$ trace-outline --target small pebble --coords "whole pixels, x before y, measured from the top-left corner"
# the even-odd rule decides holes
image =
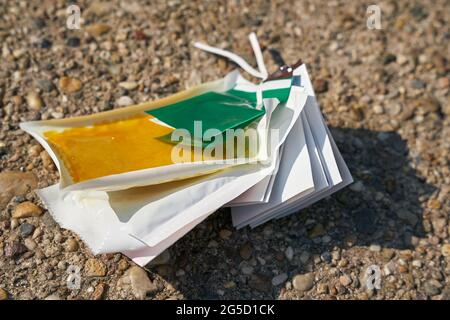
[[[24,240],[24,244],[26,248],[30,251],[34,251],[35,250],[37,246],[36,242],[32,239],[30,238],[28,238]]]
[[[347,275],[344,275],[339,278],[340,285],[341,284],[346,287],[347,286],[348,286],[352,283],[352,279]]]
[[[19,232],[21,237],[24,238],[25,238],[31,235],[33,232],[35,228],[34,225],[28,223],[24,223],[20,225]]]
[[[243,266],[241,269],[242,273],[245,275],[249,275],[253,274],[254,268],[250,266]]]
[[[54,164],[52,159],[48,152],[45,150],[44,150],[39,154],[41,159],[44,166],[44,167],[49,168],[53,166],[53,164]]]
[[[45,27],[46,26],[46,22],[44,18],[38,17],[33,19],[33,24],[37,29],[41,29]]]
[[[364,190],[364,186],[362,182],[360,181],[358,181],[356,182],[352,184],[351,184],[349,188],[353,191],[358,192],[360,192]]]
[[[386,65],[396,61],[397,57],[395,55],[391,54],[388,54],[383,57],[383,64]]]
[[[278,275],[273,278],[272,279],[272,285],[274,286],[278,286],[284,283],[288,279],[288,275],[285,273],[283,273]]]
[[[43,102],[41,98],[38,94],[34,92],[29,92],[26,98],[26,99],[28,107],[30,110],[39,111],[43,106]]]
[[[376,244],[372,244],[371,246],[370,244],[369,250],[373,252],[380,252],[381,250],[381,246]]]
[[[332,240],[332,238],[328,235],[326,235],[322,237],[322,243],[327,244],[331,242]]]
[[[239,252],[242,259],[246,260],[250,259],[252,255],[253,249],[250,243],[247,242],[241,247]]]
[[[65,261],[59,261],[57,265],[58,269],[61,270],[67,270],[67,265],[69,264]]]
[[[310,257],[310,255],[307,251],[303,251],[300,256],[300,261],[304,264],[305,264],[309,261]]]
[[[32,236],[32,239],[36,239],[41,236],[43,232],[41,228],[39,227],[37,227],[34,232]]]
[[[13,212],[12,217],[18,219],[26,218],[31,217],[37,217],[41,215],[42,215],[43,211],[42,209],[33,203],[29,201],[28,201],[18,204]]]
[[[384,113],[384,109],[383,106],[379,105],[375,105],[373,108],[375,114],[382,114]]]
[[[327,252],[323,252],[320,256],[320,259],[325,262],[328,263],[330,263],[332,261],[332,257],[330,253],[326,251]]]
[[[121,259],[118,264],[118,270],[120,271],[124,271],[128,269],[129,265],[126,259]]]
[[[47,39],[43,39],[40,45],[41,48],[44,49],[48,49],[52,47],[52,43],[51,41]]]
[[[321,283],[317,285],[317,293],[320,294],[327,294],[329,290],[329,289],[328,285],[324,283]]]
[[[22,243],[18,241],[13,241],[15,242],[10,243],[5,246],[4,253],[5,256],[11,258],[16,258],[27,251],[27,248]]]
[[[7,291],[2,288],[0,288],[0,301],[3,300],[8,300],[9,296],[7,292]]]
[[[404,55],[400,54],[397,57],[396,62],[400,65],[404,65],[408,63],[408,57]]]
[[[328,91],[328,83],[326,80],[322,79],[316,79],[313,84],[315,92],[318,93],[323,93],[327,91]]]
[[[98,259],[92,258],[86,261],[84,269],[85,275],[88,277],[103,277],[107,274],[107,269],[104,263]]]
[[[59,85],[61,90],[66,93],[74,93],[80,91],[82,87],[82,82],[78,79],[70,77],[61,77],[59,81]]]
[[[178,269],[180,270],[177,270],[175,274],[177,278],[178,277],[181,277],[185,275],[185,271],[182,269]]]
[[[79,245],[77,240],[73,238],[69,238],[66,242],[65,244],[65,248],[67,252],[74,252],[78,250],[79,246]]]
[[[249,281],[248,282],[249,287],[257,291],[262,292],[269,292],[272,290],[272,286],[271,279],[268,277],[262,274],[252,274]]]
[[[43,149],[41,145],[33,145],[28,148],[28,154],[33,157],[37,157],[41,153]]]
[[[219,237],[224,240],[230,239],[228,238],[232,235],[232,231],[231,231],[227,229],[223,229],[219,231]]]
[[[134,101],[128,96],[122,96],[116,100],[116,105],[122,107],[123,107],[135,104],[134,103]]]
[[[45,79],[40,79],[36,81],[36,83],[37,87],[44,92],[50,92],[54,90],[55,88],[54,84],[49,80]]]
[[[134,38],[137,40],[145,40],[147,37],[144,32],[140,30],[136,30],[134,33]]]
[[[450,78],[448,77],[442,77],[438,79],[437,88],[440,89],[446,89],[450,87]]]
[[[307,291],[311,289],[314,285],[314,273],[307,273],[305,274],[301,274],[297,275],[294,277],[292,282],[295,289],[301,291]]]
[[[105,292],[105,290],[106,286],[102,283],[99,283],[95,288],[91,296],[91,299],[94,300],[100,300],[102,299]]]
[[[312,239],[316,238],[317,237],[325,235],[326,231],[322,224],[318,223],[320,224],[313,225],[315,226],[308,232],[308,236]]]
[[[410,84],[412,88],[417,89],[422,89],[426,87],[426,83],[425,82],[421,80],[415,79],[416,80],[412,80]]]
[[[422,262],[419,260],[413,260],[412,265],[417,268],[421,268],[422,266]]]
[[[441,291],[434,281],[430,280],[431,281],[427,281],[423,286],[424,289],[426,294],[429,296],[435,296],[439,294],[440,294]]]
[[[427,204],[428,206],[428,208],[438,210],[440,209],[442,205],[440,201],[437,199],[430,199]]]
[[[76,37],[71,37],[67,39],[67,45],[71,47],[76,47],[80,46],[80,38]]]
[[[87,26],[85,30],[91,35],[95,37],[101,36],[102,35],[109,31],[111,29],[109,25],[101,23],[97,23],[99,24],[95,24]]]
[[[450,244],[444,244],[442,247],[441,252],[444,257],[450,257]]]
[[[139,299],[143,299],[150,293],[154,292],[157,288],[155,284],[149,279],[147,274],[144,269],[136,266],[132,266],[121,279],[120,282],[124,284],[128,284],[131,285],[132,291],[135,297]]]
[[[125,81],[127,82],[120,82],[119,85],[120,87],[130,91],[136,89],[138,87],[138,83],[129,81]]]
[[[10,228],[14,230],[16,228],[19,226],[19,222],[18,219],[14,218],[12,220],[11,218]]]
[[[288,260],[291,261],[293,259],[294,253],[294,252],[293,248],[289,246],[285,251],[285,255]]]

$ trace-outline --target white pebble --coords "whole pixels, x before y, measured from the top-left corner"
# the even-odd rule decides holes
[[[117,105],[122,107],[132,105],[134,104],[134,101],[128,96],[123,96],[118,99],[117,99],[116,103]]]
[[[289,246],[285,251],[286,258],[290,261],[293,259],[294,253],[293,248]]]
[[[129,81],[124,81],[126,82],[121,82],[120,81],[119,86],[127,90],[133,90],[137,88],[138,87],[138,83]]]

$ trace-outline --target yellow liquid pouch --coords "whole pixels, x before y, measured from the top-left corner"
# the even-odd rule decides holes
[[[226,92],[243,83],[250,90],[256,90],[256,86],[247,82],[236,71],[219,80],[204,84],[158,100],[87,116],[21,123],[21,128],[30,134],[46,149],[58,168],[60,175],[60,188],[65,191],[84,190],[97,190],[112,191],[179,180],[207,174],[233,166],[255,160],[247,157],[236,162],[234,157],[218,161],[202,154],[202,148],[198,149],[190,146],[182,162],[174,162],[172,152],[177,145],[160,138],[170,136],[173,130],[181,128],[172,125],[168,113],[160,114],[166,107],[179,106],[181,102],[192,109],[196,105],[183,103],[186,101],[194,101],[198,97],[206,94],[215,97],[211,92]],[[236,120],[242,123],[251,123],[262,120],[264,111],[235,106],[230,104],[228,108],[237,110],[236,113],[245,115]],[[203,112],[197,112],[199,116],[207,115],[210,121],[214,115]],[[152,114],[153,109],[163,120],[157,118]],[[220,112],[216,116],[217,120],[222,118]],[[211,107],[211,113],[216,107]],[[191,114],[186,108],[186,114]],[[210,122],[213,127],[214,122]]]
[[[60,132],[54,131],[47,131],[43,134],[64,162],[72,178],[75,183],[104,176],[173,164],[171,157],[172,145],[161,141],[158,137],[171,133],[173,129],[152,122],[151,117],[142,115],[109,123],[98,124],[88,127],[77,127],[64,130]]]

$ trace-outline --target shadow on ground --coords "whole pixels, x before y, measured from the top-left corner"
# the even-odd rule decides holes
[[[363,129],[331,128],[332,133],[356,183],[302,211],[289,217],[270,222],[256,229],[233,230],[229,212],[224,209],[213,215],[178,242],[170,250],[172,257],[171,265],[148,268],[154,276],[159,275],[170,283],[188,299],[217,299],[278,298],[281,286],[275,287],[270,283],[276,269],[278,273],[287,273],[290,279],[293,275],[314,270],[314,256],[321,256],[322,263],[330,263],[332,250],[369,246],[375,243],[383,248],[404,249],[411,248],[417,239],[425,236],[422,223],[423,209],[421,203],[436,190],[418,176],[412,166],[406,143],[396,132],[376,132]],[[240,255],[240,249],[246,242],[252,246],[251,258],[244,261]],[[284,251],[289,246],[293,248],[294,258],[290,261],[285,258]],[[227,239],[220,237],[219,232],[224,229],[232,230],[232,235]],[[253,267],[252,275],[243,275],[242,266]],[[299,260],[306,251],[310,257],[307,262]],[[261,264],[261,257],[266,263]]]

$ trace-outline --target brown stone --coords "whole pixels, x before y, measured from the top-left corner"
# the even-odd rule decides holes
[[[311,289],[314,285],[314,277],[315,277],[314,273],[305,273],[307,274],[302,274],[296,275],[293,279],[293,285],[296,290],[301,291],[307,291]]]
[[[43,102],[41,98],[38,94],[34,92],[29,92],[26,98],[26,99],[28,107],[31,110],[37,111],[41,109],[43,106]]]
[[[84,269],[86,276],[91,277],[102,277],[106,275],[107,271],[105,264],[101,261],[97,259],[93,258],[91,258],[86,261]]]
[[[74,93],[80,91],[82,87],[82,82],[78,79],[70,77],[62,77],[59,81],[59,85],[61,90],[66,93]]]
[[[0,288],[0,301],[3,300],[8,300],[9,295],[8,295],[7,291],[2,288]]]
[[[444,244],[442,247],[441,252],[444,257],[450,257],[450,244]]]
[[[129,265],[127,261],[125,260],[127,259],[121,259],[118,264],[118,270],[121,271],[125,271],[128,267]]]
[[[99,283],[95,288],[94,292],[92,293],[91,298],[93,300],[100,300],[103,298],[105,291],[106,287],[105,284],[101,283]]]
[[[148,294],[153,292],[157,290],[156,285],[149,279],[147,274],[145,270],[136,266],[130,268],[120,280],[120,284],[126,284],[131,285],[132,292],[137,299],[144,299]]]
[[[242,259],[247,260],[251,258],[252,253],[253,249],[250,243],[246,242],[240,249],[240,255]]]
[[[73,238],[69,238],[66,242],[65,246],[66,250],[66,251],[70,252],[74,252],[78,250],[79,246],[78,241]]]
[[[267,292],[266,293],[271,291],[272,287],[271,279],[268,277],[264,275],[259,274],[255,274],[251,276],[251,278],[248,283],[250,287],[251,288],[257,291],[263,292]]]
[[[18,204],[13,212],[12,217],[18,219],[32,217],[36,217],[42,215],[43,211],[40,207],[29,201],[28,201]]]
[[[6,257],[11,258],[16,258],[27,251],[27,249],[22,243],[18,241],[14,241],[14,242],[7,244],[4,250],[4,253]]]
[[[109,31],[111,28],[109,25],[101,23],[97,24],[90,25],[86,27],[86,31],[91,35],[95,37],[101,36],[102,35]]]
[[[14,196],[21,196],[36,188],[38,183],[36,176],[30,172],[2,172],[0,175],[0,210],[2,210]]]

